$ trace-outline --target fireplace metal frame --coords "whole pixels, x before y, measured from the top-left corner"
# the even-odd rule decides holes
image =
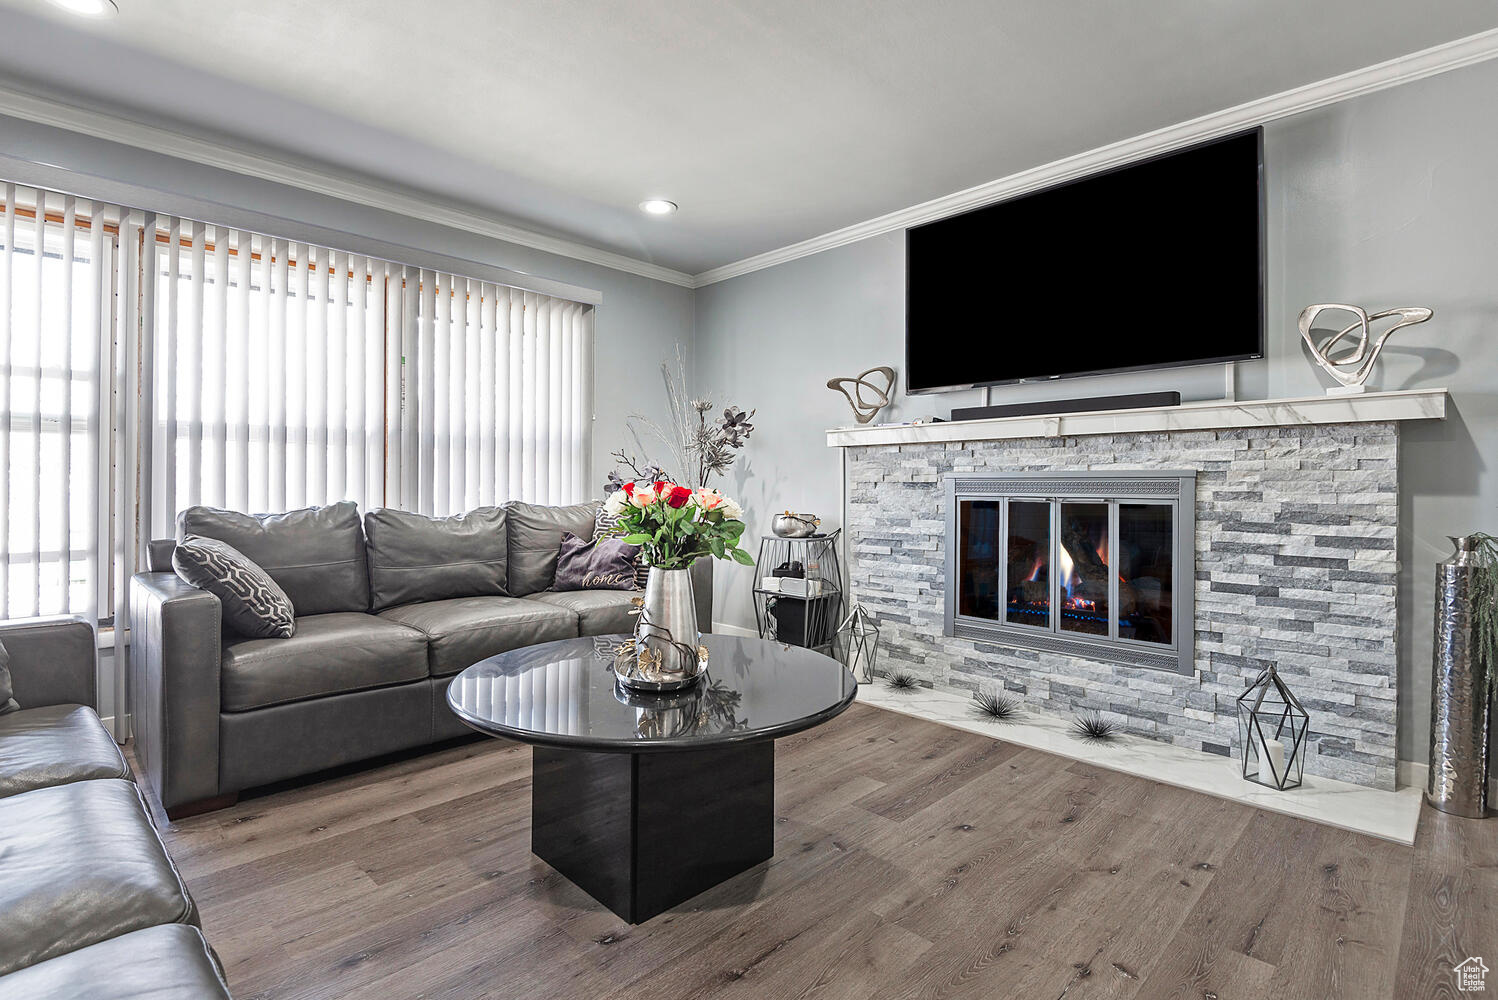
[[[1185,470],[1108,470],[1061,472],[953,473],[943,476],[946,510],[944,635],[1019,648],[1067,654],[1123,665],[1158,669],[1187,675],[1194,674],[1195,504],[1196,471]],[[1058,611],[1048,627],[1011,624],[1003,620],[1008,558],[999,558],[1000,621],[958,615],[957,543],[959,502],[972,500],[1002,501],[999,534],[1000,549],[1007,543],[1008,500],[1026,500],[1051,502],[1050,607],[1059,609],[1057,501],[1088,501],[1109,503],[1109,537],[1118,538],[1118,503],[1159,503],[1173,506],[1172,642],[1168,645],[1117,637],[1117,581],[1110,579],[1110,636],[1098,637],[1060,631]]]

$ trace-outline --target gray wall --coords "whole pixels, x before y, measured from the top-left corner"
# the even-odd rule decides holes
[[[1450,387],[1448,420],[1404,425],[1401,479],[1400,758],[1424,761],[1428,736],[1433,563],[1450,551],[1446,535],[1498,529],[1498,479],[1491,467],[1498,454],[1498,260],[1498,131],[1485,127],[1498,86],[1498,62],[1488,62],[1273,123],[1267,127],[1269,358],[1240,368],[1239,397],[1283,397],[1318,393],[1323,383],[1300,346],[1294,323],[1302,306],[1317,301],[1350,301],[1368,306],[1427,305],[1436,311],[1431,323],[1394,335],[1372,380],[1372,388]],[[891,233],[697,290],[697,381],[740,405],[760,409],[751,446],[727,486],[744,500],[754,533],[767,527],[766,514],[789,507],[814,512],[837,525],[841,492],[840,454],[824,445],[823,428],[853,423],[846,403],[824,387],[826,379],[879,364],[903,367],[903,233]],[[995,402],[1176,387],[1188,400],[1222,396],[1222,368],[1218,367],[994,389]],[[997,282],[990,298],[975,296],[974,308],[994,319],[975,325],[976,335],[1023,335],[1031,318],[1021,289],[1006,293]],[[741,627],[753,626],[749,570],[719,566],[717,620]],[[973,402],[976,393],[901,397],[880,419],[901,422]],[[1157,322],[1146,308],[1135,314],[1098,320],[1147,332]],[[997,307],[1018,302],[1012,318]]]

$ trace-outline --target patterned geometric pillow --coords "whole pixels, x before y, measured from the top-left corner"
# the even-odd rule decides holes
[[[238,550],[223,541],[189,534],[177,544],[172,559],[174,570],[189,584],[212,593],[221,600],[224,623],[234,632],[252,638],[291,638],[295,632],[295,609],[286,594],[264,570]]]
[[[643,548],[641,548],[635,558],[634,579],[635,589],[640,590],[645,589],[648,578],[649,567],[644,561]],[[618,518],[605,514],[601,505],[595,513],[595,539],[599,537],[604,533],[613,530]]]

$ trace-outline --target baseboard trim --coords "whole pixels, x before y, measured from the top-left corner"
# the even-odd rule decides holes
[[[724,622],[715,621],[712,626],[712,633],[754,638],[759,638],[759,632],[755,629]]]
[[[1398,787],[1415,787],[1424,788],[1428,785],[1429,765],[1421,762],[1399,760],[1397,764],[1396,773],[1396,782]]]

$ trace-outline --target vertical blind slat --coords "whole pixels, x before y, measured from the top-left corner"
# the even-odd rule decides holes
[[[265,268],[263,280],[267,289],[266,301],[270,325],[269,347],[267,361],[267,419],[270,429],[267,451],[268,496],[266,511],[286,510],[286,432],[288,386],[287,371],[288,346],[287,327],[289,309],[287,247],[283,241],[273,240],[269,243],[270,265]]]
[[[88,335],[90,384],[84,386],[91,396],[85,428],[83,461],[87,470],[82,494],[71,499],[78,504],[88,526],[83,543],[83,572],[87,605],[82,611],[91,620],[97,620],[108,606],[109,519],[111,490],[109,473],[112,441],[103,441],[102,428],[111,413],[112,359],[112,312],[108,308],[112,271],[105,255],[104,208],[96,204],[90,206],[88,232],[88,309],[85,331]]]
[[[199,490],[200,499],[213,498],[212,502],[225,506],[231,502],[228,494],[227,429],[229,410],[227,397],[230,389],[228,377],[229,330],[230,234],[224,227],[215,227],[212,281],[213,316],[202,345],[205,361],[211,358],[211,366],[204,364],[211,373],[208,385],[212,391],[204,401],[204,423],[211,432],[208,452],[211,465]]]
[[[11,550],[14,521],[11,515],[11,442],[13,433],[12,404],[13,365],[12,358],[15,256],[16,250],[17,186],[8,182],[4,187],[3,228],[0,233],[3,244],[0,248],[0,512],[4,513],[4,523],[0,523],[0,614],[11,617]]]
[[[251,432],[252,396],[258,398],[265,374],[264,363],[252,366],[250,352],[253,287],[253,244],[248,233],[237,233],[235,267],[236,277],[232,286],[234,334],[232,340],[233,363],[226,368],[226,380],[235,390],[234,397],[236,404],[231,440],[235,461],[231,496],[240,509],[265,510],[263,496],[251,496],[255,492],[264,493],[264,477],[257,474],[252,485],[251,454],[256,435]],[[256,339],[264,344],[264,337]]]
[[[399,371],[397,392],[402,398],[401,415],[403,439],[400,506],[405,509],[419,509],[419,459],[422,400],[419,393],[419,373],[416,367],[420,333],[419,313],[420,303],[419,275],[416,269],[403,266],[400,278],[402,286],[400,336],[402,359]]]
[[[32,440],[32,475],[26,477],[28,483],[27,498],[32,513],[31,546],[32,594],[28,612],[32,616],[40,612],[42,587],[41,549],[42,535],[42,497],[40,491],[40,472],[43,460],[42,409],[41,404],[44,389],[42,379],[44,347],[56,339],[47,337],[46,318],[50,311],[48,297],[44,295],[44,280],[46,243],[44,195],[38,191],[34,216],[32,241],[35,276],[35,317],[30,339],[34,345],[33,360],[31,436]],[[57,303],[51,303],[52,310]]]
[[[477,450],[479,488],[476,502],[485,507],[509,498],[497,496],[496,488],[494,443],[496,438],[495,401],[495,378],[497,287],[486,283],[480,286],[481,301],[478,337],[479,351],[476,379],[479,389]]]
[[[61,380],[59,400],[61,408],[54,452],[63,472],[57,485],[59,496],[45,499],[60,516],[56,529],[55,550],[59,555],[56,567],[59,576],[53,586],[59,590],[64,613],[74,612],[70,583],[71,574],[73,479],[72,445],[74,433],[73,420],[74,325],[75,315],[74,263],[76,256],[76,200],[70,196],[64,199],[62,242],[59,258],[61,283],[60,298],[63,316],[60,326]],[[43,487],[38,467],[38,490]],[[38,611],[41,603],[39,590]]]
[[[482,405],[480,388],[482,319],[482,283],[470,280],[468,284],[468,306],[466,316],[465,358],[464,365],[464,423],[465,431],[462,451],[465,462],[464,476],[463,509],[471,509],[479,505],[479,489],[481,473],[481,453],[485,427],[479,422]]]

